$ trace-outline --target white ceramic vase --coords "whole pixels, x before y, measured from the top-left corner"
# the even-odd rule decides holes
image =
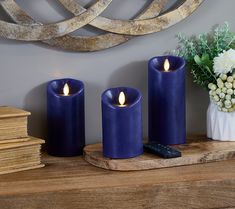
[[[213,140],[226,141],[235,141],[235,112],[226,113],[226,112],[219,111],[217,105],[212,102],[210,102],[207,112],[207,137],[213,139]]]

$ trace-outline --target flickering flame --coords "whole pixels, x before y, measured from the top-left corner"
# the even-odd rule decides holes
[[[168,59],[166,59],[164,63],[164,71],[168,72],[170,68],[170,64]]]
[[[126,101],[124,92],[120,92],[119,97],[119,102],[120,106],[126,106],[124,105],[125,103],[125,99]]]
[[[69,87],[67,83],[64,85],[63,92],[64,96],[68,96],[69,94]]]

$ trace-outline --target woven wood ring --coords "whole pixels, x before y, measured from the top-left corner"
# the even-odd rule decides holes
[[[11,23],[0,20],[0,37],[17,40],[28,41],[40,41],[48,45],[65,50],[74,51],[96,51],[109,48],[123,43],[129,40],[135,36],[138,36],[158,32],[175,24],[186,18],[196,10],[204,0],[185,0],[174,9],[161,14],[168,1],[166,0],[153,0],[144,11],[135,20],[123,20],[109,19],[105,17],[99,16],[110,4],[113,0],[98,0],[87,9],[83,8],[76,0],[58,0],[66,9],[74,15],[73,18],[59,22],[50,24],[43,24],[36,21],[22,10],[18,4],[13,0],[3,0],[0,3],[5,12],[6,12],[15,23]],[[90,36],[73,36],[69,34],[79,29],[88,24],[96,28],[97,28],[107,32],[102,35]]]

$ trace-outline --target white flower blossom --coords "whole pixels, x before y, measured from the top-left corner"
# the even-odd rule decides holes
[[[217,84],[220,89],[222,89],[224,87],[224,83],[222,82],[220,82]]]
[[[220,99],[218,95],[215,95],[213,98],[215,102],[218,102]]]
[[[233,78],[232,76],[228,76],[227,78],[227,82],[228,82],[232,83],[234,79]]]
[[[227,93],[227,88],[225,87],[223,87],[222,90],[223,93]]]
[[[229,111],[225,108],[222,108],[223,113],[224,112],[228,112]]]
[[[221,92],[221,89],[219,88],[217,89],[216,90],[216,94],[218,94],[218,96]],[[232,93],[233,95],[233,92]]]
[[[217,105],[220,107],[224,106],[222,105],[224,104],[220,101],[216,103],[218,104]]]
[[[226,95],[225,99],[227,100],[231,100],[231,98],[232,100],[231,95]]]
[[[233,89],[228,89],[227,92],[227,94],[232,95],[233,93]]]
[[[233,85],[232,83],[227,82],[226,81],[225,86],[227,89],[232,89]]]
[[[224,93],[220,93],[219,96],[219,97],[223,99],[225,96],[225,94]]]
[[[226,81],[225,80],[227,79],[227,75],[225,74],[220,74],[221,81],[222,80]]]
[[[232,70],[235,68],[235,50],[231,49],[227,50],[229,51],[224,51],[223,53],[219,54],[219,56],[214,58],[214,65],[213,67],[215,74],[219,75],[222,74],[226,74],[233,71]]]
[[[225,100],[224,104],[226,105],[224,106],[230,106],[231,105],[231,101],[229,100]]]

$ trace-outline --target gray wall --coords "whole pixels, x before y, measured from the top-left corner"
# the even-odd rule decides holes
[[[0,68],[1,72],[0,81],[0,105],[9,105],[24,108],[32,112],[29,122],[30,135],[44,137],[46,132],[46,83],[51,80],[56,78],[71,77],[84,81],[86,86],[86,129],[87,143],[92,143],[101,140],[101,116],[100,95],[106,88],[118,86],[131,86],[140,89],[143,95],[144,132],[147,136],[147,60],[156,55],[160,55],[176,47],[177,43],[174,35],[180,32],[188,34],[197,34],[201,32],[207,31],[216,24],[226,21],[230,21],[232,29],[235,29],[234,9],[235,5],[235,0],[205,0],[201,7],[192,15],[180,23],[164,31],[150,35],[136,38],[123,45],[110,49],[98,52],[90,53],[72,53],[48,48],[38,44],[11,41],[0,39]],[[207,92],[193,84],[190,75],[187,78],[187,129],[188,133],[205,133],[206,123],[205,119],[208,102]],[[61,19],[70,16],[58,6],[54,7],[53,4],[57,1],[49,0],[17,0],[21,6],[38,20],[45,22],[62,20]],[[144,5],[148,1],[140,0],[131,1],[127,0],[124,2],[116,0],[105,13],[106,16],[122,17],[129,18]],[[83,29],[79,33],[87,33]],[[57,11],[62,12],[63,15],[59,15]],[[90,34],[93,32],[88,29]],[[87,2],[84,0],[79,2]]]

